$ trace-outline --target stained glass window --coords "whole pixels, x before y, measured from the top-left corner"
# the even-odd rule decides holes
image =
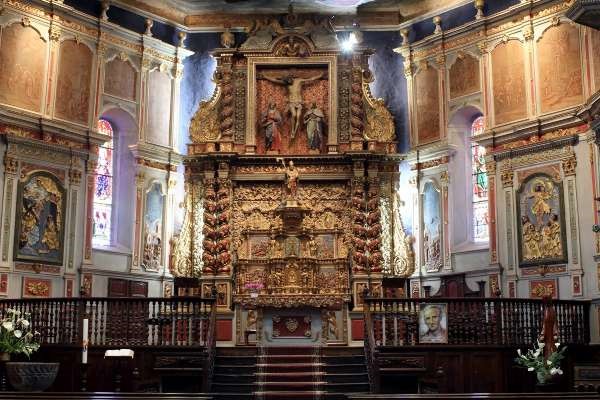
[[[487,173],[485,163],[485,147],[479,145],[472,139],[471,144],[472,185],[472,190],[473,240],[477,242],[484,242],[489,240],[488,221],[489,223],[488,208],[488,184]],[[471,136],[474,137],[482,133],[484,129],[484,117],[480,116],[473,122],[471,130]]]
[[[99,147],[98,158],[98,162],[95,173],[95,182],[93,208],[93,217],[94,219],[92,245],[97,245],[106,246],[111,244],[111,228],[113,181],[113,129],[109,121],[102,119],[98,120],[98,131],[112,138]]]

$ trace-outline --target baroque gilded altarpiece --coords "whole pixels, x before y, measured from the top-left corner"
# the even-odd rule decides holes
[[[171,267],[173,275],[200,277],[205,292],[213,285],[223,318],[231,317],[236,343],[243,343],[245,334],[256,332],[256,341],[298,338],[326,343],[348,343],[349,318],[361,309],[363,291],[370,283],[371,295],[382,295],[382,278],[386,275],[409,277],[414,269],[411,238],[404,233],[397,199],[398,165],[401,158],[396,152],[394,120],[382,100],[373,98],[368,85],[374,79],[368,68],[369,49],[360,47],[349,53],[342,53],[328,20],[304,16],[289,15],[256,23],[245,42],[237,49],[225,47],[216,50],[217,69],[213,77],[217,87],[211,99],[201,103],[190,125],[191,142],[186,159],[186,214],[182,231],[174,245]],[[222,37],[223,45],[231,45],[227,31]],[[304,332],[295,332],[299,325]]]

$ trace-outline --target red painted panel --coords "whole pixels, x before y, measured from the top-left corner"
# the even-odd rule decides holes
[[[361,317],[361,319],[351,319],[351,334],[352,340],[363,340],[364,338],[364,321]]]
[[[232,320],[226,319],[222,320],[217,320],[216,329],[216,337],[217,341],[232,341]]]

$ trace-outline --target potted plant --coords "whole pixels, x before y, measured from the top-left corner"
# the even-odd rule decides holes
[[[563,372],[560,367],[560,361],[565,357],[566,346],[560,347],[560,343],[556,342],[550,352],[545,356],[544,351],[545,343],[537,341],[533,349],[529,349],[526,353],[522,353],[520,349],[517,350],[518,356],[515,360],[516,363],[527,368],[528,371],[536,373],[537,386],[540,391],[552,391],[557,385],[556,380]]]
[[[21,312],[13,309],[7,309],[4,317],[0,322],[0,360],[4,361],[8,361],[12,355],[18,355],[22,354],[29,358],[31,354],[39,349],[39,333],[33,330],[29,320],[30,314]],[[25,362],[5,362],[7,377],[11,385],[16,389],[22,391],[42,391],[48,388],[54,381],[57,375],[59,364],[55,363]]]

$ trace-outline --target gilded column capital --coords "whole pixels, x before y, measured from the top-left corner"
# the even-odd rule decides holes
[[[409,60],[403,62],[404,68],[404,74],[407,79],[412,78],[414,71],[412,65],[412,63],[409,58]]]
[[[135,179],[136,187],[139,188],[143,187],[143,186],[145,179],[145,175],[142,171],[136,173]]]
[[[477,45],[479,51],[481,55],[488,53],[488,44],[484,41],[480,41],[482,42],[478,42]]]
[[[60,40],[62,30],[60,26],[53,24],[51,24],[49,28],[49,37],[50,41],[56,42]]]
[[[449,171],[442,171],[440,175],[440,181],[441,185],[445,187],[448,186],[450,180],[450,176],[448,172]]]
[[[529,24],[525,26],[522,31],[523,36],[526,41],[530,41],[532,40],[534,36],[533,27]]]
[[[73,169],[69,170],[69,179],[71,184],[75,185],[79,185],[81,182],[82,175],[82,171],[78,169]]]
[[[492,160],[486,160],[485,163],[486,171],[488,176],[492,176],[496,174],[496,169],[497,165],[496,161]]]
[[[444,67],[446,62],[446,58],[445,54],[440,54],[436,56],[436,62],[440,67]]]
[[[511,187],[513,186],[514,173],[512,169],[509,169],[501,171],[501,180],[504,188]]]
[[[566,176],[576,175],[577,160],[575,155],[572,155],[572,156],[562,161],[562,166],[565,177]]]
[[[18,173],[17,172],[18,167],[18,163],[17,159],[10,157],[5,157],[4,162],[5,169],[5,173],[14,174]]]
[[[103,59],[105,56],[108,49],[108,48],[107,44],[103,42],[99,42],[97,45],[97,52],[98,58]]]

